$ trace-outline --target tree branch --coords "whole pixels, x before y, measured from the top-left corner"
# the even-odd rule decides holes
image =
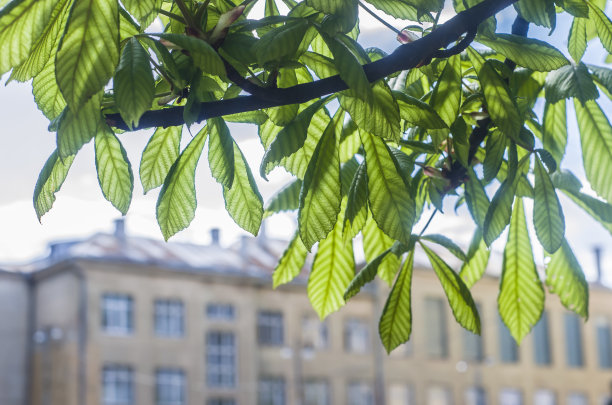
[[[399,46],[395,51],[386,57],[363,66],[364,70],[369,81],[374,82],[399,71],[411,69],[429,62],[439,50],[458,40],[464,34],[472,33],[480,23],[519,0],[485,0],[477,5],[458,14],[429,34],[419,40]],[[263,89],[266,96],[241,96],[230,99],[202,103],[197,122],[225,115],[305,102],[347,89],[347,84],[337,75],[331,77],[282,89],[275,88]],[[156,127],[184,125],[182,105],[147,112],[140,118],[139,125],[134,130]],[[112,126],[126,131],[130,130],[119,114],[115,113],[106,115],[107,122]]]

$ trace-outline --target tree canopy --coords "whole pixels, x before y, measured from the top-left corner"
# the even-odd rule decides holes
[[[145,128],[155,129],[142,153],[139,173],[144,192],[161,187],[155,211],[162,234],[167,239],[189,225],[196,212],[195,172],[207,141],[209,168],[222,189],[227,211],[238,225],[256,236],[264,217],[283,211],[297,211],[298,228],[273,274],[274,287],[289,282],[300,273],[308,253],[317,245],[306,291],[321,318],[337,310],[377,276],[392,286],[378,324],[381,338],[388,352],[409,339],[411,332],[411,288],[415,249],[423,249],[440,281],[457,322],[474,333],[480,333],[480,319],[470,289],[485,273],[491,244],[509,227],[504,253],[498,302],[501,318],[519,343],[543,314],[545,294],[531,248],[536,239],[548,256],[544,282],[571,311],[588,318],[588,288],[583,272],[565,238],[564,214],[557,195],[562,192],[612,233],[612,126],[596,99],[612,94],[612,69],[580,62],[592,39],[612,53],[612,23],[605,12],[605,0],[248,0],[239,5],[229,0],[35,0],[0,0],[0,75],[10,71],[9,81],[31,81],[35,103],[50,121],[49,130],[56,133],[57,147],[44,165],[34,191],[34,207],[39,218],[50,210],[81,146],[94,140],[96,168],[102,193],[123,215],[129,210],[135,177],[118,134]],[[467,253],[448,236],[427,233],[429,222],[418,230],[415,225],[422,215],[441,215],[449,200],[468,207],[476,229]],[[401,44],[390,55],[377,48],[363,48],[359,42],[359,16],[367,12],[384,24],[390,16],[406,21],[406,29],[396,31]],[[561,168],[568,139],[568,100],[572,101],[578,125],[584,168],[590,186],[600,198],[589,195],[575,175]],[[256,124],[265,153],[258,171],[254,174],[226,123],[230,122]],[[264,204],[254,179],[281,167],[295,178]],[[528,35],[531,25],[569,32],[566,50]],[[516,16],[511,33],[498,33],[496,15],[512,7]],[[367,265],[356,274],[353,240],[362,236]],[[444,249],[464,263],[457,272],[438,253]],[[205,122],[182,149],[183,128]],[[556,26],[560,13],[572,19],[571,27]],[[250,17],[256,2],[265,3],[260,18]],[[533,200],[532,219],[525,215],[524,200]],[[442,10],[454,9],[454,15],[442,24]],[[529,235],[527,220],[532,220],[536,235]]]

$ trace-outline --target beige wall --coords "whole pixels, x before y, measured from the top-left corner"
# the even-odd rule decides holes
[[[20,405],[25,404],[27,363],[26,361],[27,341],[30,337],[28,331],[28,288],[25,279],[22,275],[0,271],[0,318],[3,322],[0,322],[0,405]]]

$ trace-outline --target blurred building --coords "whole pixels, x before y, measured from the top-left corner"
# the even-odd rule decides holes
[[[203,246],[164,242],[127,236],[120,221],[114,234],[97,234],[85,240],[51,245],[51,255],[20,273],[0,271],[0,405],[12,405],[401,405],[416,404],[439,405],[554,405],[605,404],[612,379],[612,292],[600,285],[591,285],[590,319],[586,324],[562,308],[556,296],[548,296],[545,315],[519,349],[499,319],[496,307],[498,278],[487,276],[472,289],[482,317],[482,338],[465,331],[455,324],[438,281],[425,262],[417,260],[413,283],[413,335],[410,342],[386,356],[377,336],[377,322],[388,287],[367,288],[341,310],[321,323],[308,303],[305,273],[292,284],[273,290],[270,275],[287,242],[265,238],[244,238],[232,248],[220,247],[218,231],[213,232],[211,245]]]

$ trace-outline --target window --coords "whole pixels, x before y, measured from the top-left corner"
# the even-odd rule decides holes
[[[434,298],[426,298],[425,303],[425,317],[427,324],[425,329],[427,334],[427,352],[430,358],[446,358],[448,355],[448,350],[446,316],[446,309],[444,301],[442,299]]]
[[[261,311],[258,313],[257,324],[257,328],[258,342],[260,345],[279,346],[283,345],[284,340],[283,337],[283,315],[281,312],[265,311]]]
[[[509,388],[505,388],[500,391],[499,400],[499,405],[522,405],[523,403],[522,392],[517,389]]]
[[[134,403],[132,381],[133,381],[131,368],[127,366],[112,365],[114,366],[104,366],[102,375],[103,397],[102,401],[104,405],[130,405]]]
[[[373,392],[372,388],[368,383],[362,382],[350,382],[348,386],[348,405],[373,405]]]
[[[566,349],[566,361],[568,366],[573,367],[581,367],[584,365],[582,345],[581,323],[578,316],[572,313],[565,313],[564,317]]]
[[[102,296],[102,325],[103,329],[106,333],[124,335],[133,333],[133,302],[130,295],[109,293]]]
[[[207,405],[236,405],[236,401],[232,398],[212,398],[207,401]]]
[[[183,405],[186,403],[185,396],[185,376],[183,371],[175,369],[159,369],[156,373],[156,401],[157,405]]]
[[[612,345],[611,347],[612,340],[610,328],[610,325],[607,319],[602,317],[597,318],[595,323],[596,327],[596,333],[598,357],[598,363],[599,367],[603,369],[607,369],[612,368]]]
[[[482,341],[482,337],[462,328],[464,360],[472,362],[482,362],[484,358],[483,348]]]
[[[541,319],[534,327],[532,333],[533,338],[534,362],[538,365],[551,365],[551,355],[549,333],[548,319],[547,312],[543,312]]]
[[[232,304],[222,303],[209,303],[206,308],[206,314],[207,318],[211,320],[226,321],[230,321],[235,319],[235,309]]]
[[[534,404],[541,405],[556,405],[556,397],[554,392],[550,390],[544,389],[540,389],[535,391],[534,396]]]
[[[586,395],[582,393],[578,393],[574,392],[575,393],[571,393],[568,395],[566,404],[569,405],[587,405],[588,403]]]
[[[233,332],[226,332],[212,331],[207,333],[206,344],[206,362],[207,384],[210,387],[233,388],[236,383],[236,351],[235,338]]]
[[[410,386],[406,384],[396,383],[390,385],[388,395],[387,401],[388,405],[414,405],[415,403],[413,396],[413,392]]]
[[[184,310],[183,303],[178,300],[155,300],[155,332],[157,336],[170,337],[180,337],[184,336]]]
[[[313,380],[304,382],[304,400],[303,405],[329,405],[330,403],[329,385],[327,381],[321,380]]]
[[[451,405],[452,403],[451,391],[447,387],[434,385],[429,387],[427,391],[427,405]]]
[[[500,358],[501,362],[506,363],[514,363],[518,362],[519,356],[518,347],[514,339],[500,317],[499,318],[499,334],[500,354]]]
[[[259,379],[258,390],[258,405],[285,405],[285,383],[283,377],[270,377],[266,378]]]
[[[481,387],[471,387],[465,390],[465,405],[486,405],[487,403],[486,398],[486,394],[485,390]]]
[[[303,347],[321,350],[328,348],[328,325],[326,321],[321,321],[317,316],[307,315],[302,318],[302,343]]]
[[[369,325],[367,321],[359,319],[347,319],[344,326],[344,347],[347,352],[356,353],[367,353],[370,348]]]

